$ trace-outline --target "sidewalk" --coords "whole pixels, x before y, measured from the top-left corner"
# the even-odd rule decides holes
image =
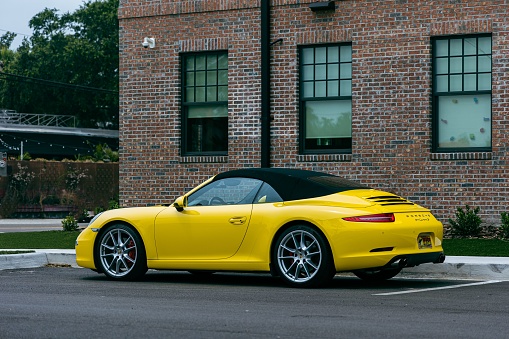
[[[453,279],[484,280],[504,280],[509,281],[509,257],[472,257],[448,256],[443,264],[423,264],[416,267],[403,269],[397,277],[416,278]],[[0,255],[0,270],[42,267],[48,265],[64,265],[74,267],[78,267],[75,259],[75,250],[40,249],[35,251],[35,253],[4,255]]]

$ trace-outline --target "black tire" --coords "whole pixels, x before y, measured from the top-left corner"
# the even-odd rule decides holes
[[[370,282],[379,282],[383,281],[388,280],[399,274],[402,269],[400,268],[388,268],[384,269],[380,269],[368,270],[370,269],[354,271],[353,273],[358,277],[363,280]]]
[[[109,225],[101,234],[95,250],[96,262],[99,266],[99,269],[109,278],[113,280],[136,280],[143,276],[147,270],[147,265],[145,249],[141,238],[131,227],[121,224]]]
[[[287,229],[279,235],[273,247],[272,262],[276,275],[283,279],[284,282],[293,287],[317,287],[322,286],[330,282],[336,273],[331,252],[327,242],[324,236],[313,228],[305,225],[297,225]]]

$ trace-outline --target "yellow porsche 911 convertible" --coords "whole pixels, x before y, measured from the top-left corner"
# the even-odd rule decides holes
[[[96,216],[76,240],[76,257],[78,265],[98,271],[115,280],[131,280],[139,278],[149,269],[164,270],[183,270],[196,273],[210,273],[219,271],[270,272],[293,287],[311,287],[326,284],[338,272],[352,272],[362,279],[375,281],[393,278],[404,268],[427,263],[442,263],[445,258],[442,247],[443,227],[428,210],[394,194],[372,189],[339,177],[323,173],[293,169],[271,168],[255,168],[229,171],[214,176],[178,199],[171,206],[134,207],[106,211]]]

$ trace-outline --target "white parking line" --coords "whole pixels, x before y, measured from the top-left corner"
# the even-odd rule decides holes
[[[383,296],[396,295],[403,294],[416,293],[432,291],[450,289],[482,285],[491,284],[503,282],[502,280],[491,280],[489,281],[480,282],[474,283],[464,284],[449,286],[433,288],[418,289],[394,292],[383,293],[373,294],[375,296]]]

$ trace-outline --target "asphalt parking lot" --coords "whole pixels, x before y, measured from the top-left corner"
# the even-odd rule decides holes
[[[507,316],[509,309],[509,281],[475,281],[432,279],[408,279],[400,277],[378,284],[368,284],[354,277],[337,276],[327,288],[303,289],[290,288],[266,274],[217,274],[204,278],[184,272],[150,271],[141,281],[131,282],[109,281],[103,276],[86,269],[63,267],[43,267],[39,268],[0,271],[0,319],[1,337],[16,338],[93,338],[119,336],[126,338],[152,337],[173,338],[384,338],[392,337],[435,338],[504,338],[509,331]]]

